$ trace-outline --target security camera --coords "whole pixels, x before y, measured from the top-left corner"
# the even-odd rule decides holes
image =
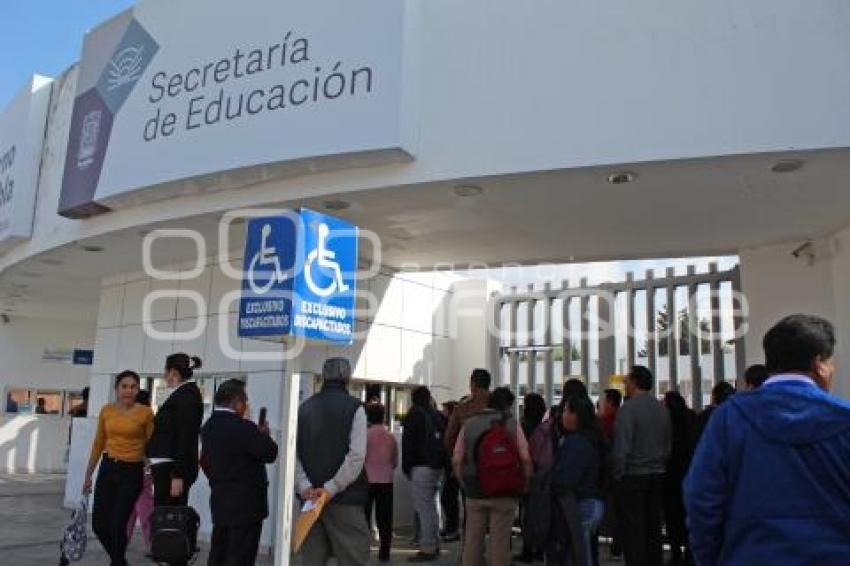
[[[801,259],[806,262],[810,266],[814,264],[816,258],[812,241],[807,241],[793,250],[791,253],[795,259]]]

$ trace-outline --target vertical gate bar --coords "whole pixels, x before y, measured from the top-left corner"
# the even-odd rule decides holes
[[[533,348],[536,344],[535,313],[537,302],[533,297],[528,302],[528,315],[527,319],[528,327],[528,345],[532,347],[528,351],[527,391],[533,391],[536,386],[537,376],[536,377],[537,359],[537,350]],[[529,296],[534,294],[534,284],[529,284],[528,289]]]
[[[509,387],[515,395],[518,393],[519,361],[519,351],[514,350],[509,353],[510,378]]]
[[[731,280],[733,293],[733,301],[735,340],[736,382],[737,389],[742,389],[744,385],[743,375],[745,370],[746,358],[746,353],[743,332],[741,331],[743,326],[742,306],[740,298],[742,293],[741,289],[740,266],[736,266]]]
[[[551,391],[553,384],[554,369],[553,332],[553,318],[552,314],[553,300],[551,296],[551,284],[547,282],[544,287],[545,297],[543,301],[544,319],[544,343],[546,347],[544,351],[544,376],[543,393],[548,405],[550,404],[547,392]]]
[[[582,278],[580,284],[581,288],[585,290],[580,299],[581,333],[581,365],[582,377],[589,390],[590,384],[589,366],[590,362],[589,333],[589,295],[587,291],[587,278]]]
[[[635,309],[634,276],[633,272],[626,272],[626,279],[627,284],[625,292],[626,312],[626,341],[627,355],[626,364],[629,368],[635,364],[636,348],[635,323]],[[617,374],[621,371],[618,367]]]
[[[672,282],[668,282],[666,286],[666,295],[668,314],[668,334],[667,339],[668,347],[667,351],[668,355],[669,373],[669,390],[679,391],[678,378],[678,347],[677,332],[679,324],[675,301],[676,286]],[[675,275],[674,267],[668,267],[666,271],[666,279],[672,279]]]
[[[567,376],[572,374],[571,366],[572,364],[572,353],[573,343],[571,333],[571,325],[570,306],[571,298],[566,294],[569,287],[569,280],[564,280],[562,284],[563,295],[562,310],[562,326],[563,330],[562,343],[563,352],[562,375],[561,383]],[[547,403],[551,403],[551,399],[547,399]]]
[[[715,384],[725,380],[725,359],[723,349],[723,342],[721,334],[720,289],[720,281],[714,277],[710,283],[710,292],[711,296],[710,303],[712,312],[711,321],[713,362],[714,369],[713,382]],[[713,262],[709,264],[709,272],[715,275],[718,271],[718,262]]]
[[[517,350],[518,340],[517,334],[518,328],[517,324],[518,318],[519,301],[513,300],[510,304],[511,309],[509,317],[510,321],[510,326],[509,345],[512,349],[510,350],[509,379],[511,389],[516,395],[517,391],[519,366],[519,354]],[[516,297],[517,293],[517,287],[511,287],[511,295]]]
[[[645,277],[646,291],[646,306],[647,328],[647,351],[648,367],[653,375],[657,380],[656,353],[656,325],[655,288],[653,284],[654,275],[654,271],[650,269],[646,271]]]
[[[614,373],[616,353],[615,340],[613,333],[613,328],[616,321],[612,301],[615,303],[615,294],[613,290],[609,292],[604,289],[597,295],[597,337],[599,357],[598,367],[599,371],[599,382],[600,392],[607,388],[609,376]]]
[[[700,325],[697,298],[697,293],[698,287],[694,282],[690,282],[687,289],[688,295],[688,317],[689,323],[687,327],[690,358],[690,367],[692,390],[692,405],[693,409],[698,410],[702,408],[702,376],[700,360],[700,348],[701,344],[700,335]],[[692,276],[696,274],[695,266],[689,265],[687,269],[688,276]]]

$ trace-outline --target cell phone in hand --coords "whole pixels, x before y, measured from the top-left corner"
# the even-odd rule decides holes
[[[261,407],[259,415],[258,426],[262,426],[266,425],[267,412],[267,408],[265,407]]]

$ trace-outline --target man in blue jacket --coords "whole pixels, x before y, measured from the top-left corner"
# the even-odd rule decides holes
[[[828,394],[834,372],[832,358],[835,340],[832,324],[815,316],[794,315],[782,319],[764,336],[763,345],[770,377],[760,389],[735,395],[715,411],[699,445],[684,486],[692,549],[698,565],[843,565],[850,564],[850,403]]]

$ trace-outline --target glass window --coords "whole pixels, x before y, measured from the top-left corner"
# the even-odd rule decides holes
[[[164,378],[160,377],[157,377],[152,380],[151,390],[152,408],[156,411],[165,401],[169,392]]]
[[[200,391],[202,396],[204,409],[204,420],[212,413],[214,394],[220,384],[230,379],[237,379],[246,383],[246,379],[244,375],[213,375],[208,374],[195,376],[194,380]],[[168,387],[163,377],[154,377],[151,384],[153,405],[155,410],[162,406],[169,394]]]
[[[351,382],[348,389],[350,395],[362,401],[364,401],[366,386],[363,382]]]
[[[6,395],[5,412],[9,414],[27,414],[32,413],[33,406],[32,397],[32,391],[25,389],[8,389]]]
[[[215,377],[211,376],[206,376],[202,377],[196,377],[195,380],[196,384],[200,390],[203,402],[203,415],[204,420],[209,417],[212,412],[214,392],[217,385]]]
[[[83,406],[84,402],[82,391],[67,391],[65,394],[65,399],[63,415],[73,415],[73,412]]]
[[[411,404],[411,390],[407,388],[393,388],[392,395],[392,415],[393,421],[391,424],[391,430],[394,432],[401,430],[401,423],[406,416]]]
[[[50,391],[40,390],[36,392],[36,399],[35,406],[33,410],[33,414],[48,415],[60,415],[63,405],[63,393],[59,391]]]

